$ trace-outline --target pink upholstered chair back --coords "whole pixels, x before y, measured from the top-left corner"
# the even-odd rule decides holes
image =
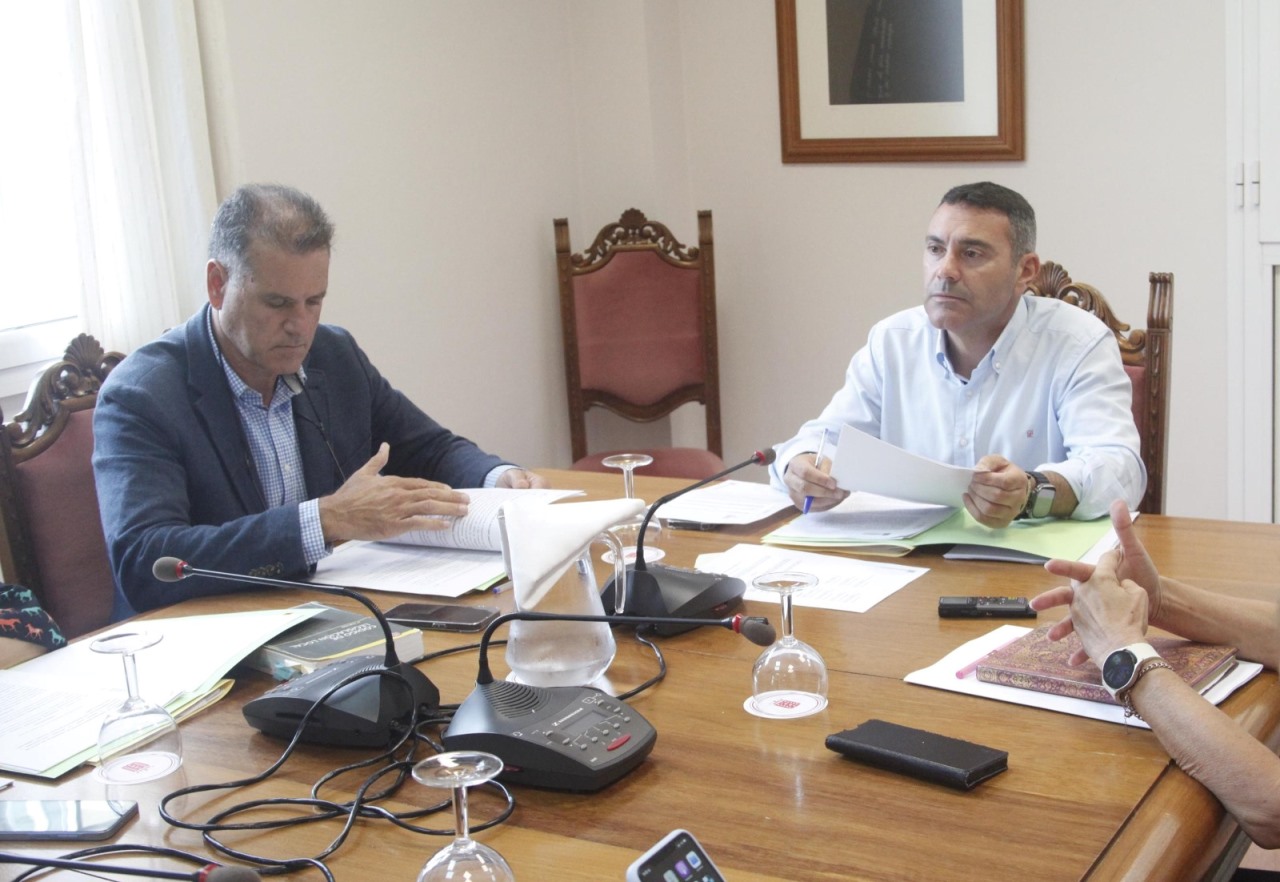
[[[68,639],[109,624],[113,607],[114,589],[99,513],[91,462],[93,448],[92,411],[102,379],[123,356],[118,353],[105,353],[94,338],[82,334],[69,346],[63,361],[46,370],[34,387],[26,409],[0,431],[0,561],[7,580],[29,587]]]
[[[644,422],[662,418],[687,402],[702,402],[706,411],[707,449],[679,448],[635,449],[654,457],[654,464],[639,472],[698,479],[722,470],[711,213],[699,212],[699,247],[689,249],[678,242],[664,225],[650,220],[634,208],[600,231],[590,249],[580,254],[571,253],[567,219],[554,221],[565,351],[573,467],[606,471],[599,462],[612,451],[588,454],[585,411],[601,406],[627,419]]]
[[[1132,412],[1141,442],[1141,453],[1148,477],[1147,489],[1139,508],[1141,512],[1158,514],[1163,512],[1167,479],[1166,468],[1171,371],[1171,353],[1173,273],[1149,273],[1147,328],[1131,330],[1130,325],[1120,322],[1101,293],[1091,285],[1074,282],[1064,268],[1053,262],[1045,261],[1031,287],[1032,293],[1064,300],[1093,313],[1111,329],[1116,338],[1125,368],[1133,386]]]

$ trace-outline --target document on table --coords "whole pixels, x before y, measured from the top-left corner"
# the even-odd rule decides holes
[[[106,713],[122,704],[126,698],[123,664],[118,655],[94,653],[85,639],[0,672],[0,707],[5,708],[4,725],[0,729],[0,768],[53,779],[94,757],[99,726]],[[178,718],[212,693],[226,690],[222,677],[243,658],[280,632],[314,614],[314,610],[291,609],[157,619],[121,624],[106,633],[111,634],[141,628],[164,635],[160,642],[135,654],[140,695],[155,703],[163,705]]]
[[[852,427],[844,426],[841,430],[831,472],[843,490],[869,492],[904,500],[955,507],[963,506],[963,496],[976,470],[941,463],[913,454]]]
[[[690,492],[660,507],[657,514],[666,520],[718,525],[742,525],[754,523],[792,506],[789,496],[767,484],[733,480],[726,480]]]
[[[915,536],[945,521],[954,514],[955,509],[947,506],[910,502],[866,492],[854,492],[834,508],[799,516],[765,536],[764,541],[772,543],[820,546],[827,545],[846,545],[852,542],[879,542],[899,540]]]
[[[570,496],[585,495],[583,490],[487,488],[462,488],[469,498],[467,515],[460,517],[444,517],[439,520],[451,522],[447,529],[435,530],[412,530],[387,541],[391,543],[496,552],[501,552],[501,539],[498,517],[502,504],[511,499],[540,500],[551,503]]]
[[[1132,725],[1148,728],[1147,724],[1135,717],[1125,718],[1125,710],[1121,706],[980,681],[975,672],[977,662],[991,652],[1030,632],[1030,628],[1011,625],[1004,625],[959,647],[931,666],[911,673],[904,678],[906,682],[1115,723]],[[1262,666],[1256,662],[1238,661],[1235,667],[1203,694],[1215,706],[1262,671]]]
[[[752,579],[769,572],[796,571],[812,574],[818,578],[818,584],[793,595],[793,605],[856,612],[866,612],[887,597],[927,572],[927,568],[835,557],[828,555],[748,544],[738,544],[723,552],[698,555],[696,569],[741,578],[748,586],[745,595],[746,599],[779,602],[776,592],[758,590],[751,587]]]
[[[313,577],[314,581],[366,589],[456,598],[470,591],[487,588],[507,578],[501,552],[427,547],[378,542],[350,541],[337,547],[332,555],[321,560]]]

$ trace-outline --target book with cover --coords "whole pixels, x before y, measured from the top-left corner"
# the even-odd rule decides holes
[[[1019,639],[990,653],[979,662],[975,673],[980,681],[1112,704],[1117,704],[1102,684],[1100,670],[1091,661],[1077,667],[1068,666],[1067,660],[1080,643],[1075,634],[1063,641],[1051,641],[1046,637],[1051,623],[1036,628]],[[1198,643],[1170,636],[1149,636],[1147,641],[1191,687],[1203,692],[1235,666],[1237,649],[1233,647]]]
[[[384,635],[376,619],[369,615],[334,608],[315,601],[298,607],[320,609],[315,615],[282,633],[245,659],[248,666],[282,680],[308,673],[329,662],[354,655],[367,654],[381,656],[385,653]],[[411,662],[423,657],[423,640],[421,630],[391,622],[391,627],[397,653],[401,661]]]

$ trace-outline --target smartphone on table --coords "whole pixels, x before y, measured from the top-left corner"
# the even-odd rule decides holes
[[[397,605],[384,614],[389,621],[418,628],[423,631],[434,630],[465,632],[474,632],[482,630],[498,616],[499,611],[494,607],[424,602],[408,602]]]
[[[724,878],[694,836],[688,830],[676,829],[667,835],[633,863],[627,870],[626,882],[725,882]]]
[[[138,811],[135,801],[81,800],[33,800],[7,799],[0,801],[0,841],[47,840],[99,841],[115,836]]]

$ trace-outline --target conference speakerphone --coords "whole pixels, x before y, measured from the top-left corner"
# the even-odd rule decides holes
[[[478,687],[458,709],[442,740],[447,750],[478,750],[496,754],[503,759],[505,768],[498,778],[504,782],[562,790],[589,792],[604,788],[634,769],[652,751],[656,738],[656,729],[636,711],[603,691],[589,687],[536,687],[505,681],[496,681]]]

